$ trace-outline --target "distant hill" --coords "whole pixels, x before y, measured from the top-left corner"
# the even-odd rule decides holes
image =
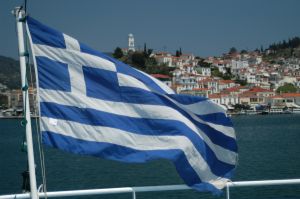
[[[19,62],[11,58],[0,56],[0,83],[6,85],[9,89],[13,89],[20,88],[21,86],[20,71]]]
[[[293,57],[293,56],[296,57],[300,58],[300,39],[299,37],[295,37],[293,38],[286,40],[288,41],[284,40],[280,42],[271,44],[268,49],[271,53],[269,54],[269,58],[284,57],[284,58]]]

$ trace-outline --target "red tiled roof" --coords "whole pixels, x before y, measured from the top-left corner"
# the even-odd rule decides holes
[[[171,78],[167,75],[159,74],[152,74],[150,75],[156,78],[165,79],[169,79]]]
[[[236,92],[240,90],[240,88],[238,87],[230,87],[232,88],[228,88],[223,91],[232,92]]]
[[[210,94],[209,93],[208,98],[220,98],[221,96],[221,94],[217,93],[219,94]]]
[[[281,96],[285,98],[294,97],[300,97],[300,93],[282,93]]]
[[[219,80],[220,83],[227,84],[234,83],[234,81],[232,80]]]
[[[259,87],[254,87],[252,88],[247,92],[257,93],[260,92],[274,92],[271,90],[266,89]]]
[[[203,83],[212,82],[216,82],[218,81],[211,78],[207,78],[205,79],[199,80],[198,83],[202,83],[203,81]]]
[[[239,94],[240,99],[241,98],[245,98],[244,97],[248,98],[252,97],[253,98],[257,98],[257,96],[252,93],[247,92],[243,92],[245,93]]]
[[[207,88],[193,88],[193,91],[206,91],[210,89]]]

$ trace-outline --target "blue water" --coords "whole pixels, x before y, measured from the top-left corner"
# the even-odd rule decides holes
[[[236,130],[239,149],[239,162],[233,181],[252,180],[277,179],[300,178],[300,115],[270,115],[266,116],[244,116],[234,117],[233,119]],[[49,191],[79,189],[102,188],[113,187],[179,184],[183,183],[177,174],[173,165],[166,161],[161,160],[152,162],[147,164],[128,164],[110,161],[89,157],[70,154],[51,148],[45,148],[47,184]],[[19,124],[20,120],[4,119],[0,119],[0,194],[21,193],[21,172],[26,169],[26,154],[20,151],[20,147],[24,134],[24,130]],[[290,185],[286,186],[248,187],[231,188],[231,198],[241,199],[245,198],[266,199],[291,199],[300,198],[300,185]],[[213,196],[208,193],[198,193],[191,190],[186,191],[159,192],[151,193],[138,193],[137,198],[149,199],[156,198],[173,199],[186,198],[225,198],[225,195],[219,197]],[[80,198],[101,198],[108,199],[115,198],[120,199],[131,198],[131,194],[117,194],[104,196],[82,197]],[[38,180],[38,184],[41,184],[40,171],[38,157],[36,153]]]

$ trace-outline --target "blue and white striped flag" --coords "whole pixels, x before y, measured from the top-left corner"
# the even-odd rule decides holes
[[[26,23],[37,73],[41,131],[44,144],[74,153],[90,155],[118,161],[140,163],[156,159],[167,159],[173,162],[179,174],[186,184],[199,191],[211,191],[217,193],[223,188],[232,174],[237,162],[237,146],[233,125],[221,107],[205,98],[175,94],[170,88],[153,77],[92,49],[75,39],[65,34],[44,25],[29,16]]]

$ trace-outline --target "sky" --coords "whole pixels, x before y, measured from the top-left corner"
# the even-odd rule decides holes
[[[112,52],[118,46],[122,48],[127,47],[128,34],[133,33],[136,47],[142,49],[145,44],[156,51],[167,51],[173,53],[181,47],[183,52],[203,57],[212,56],[218,56],[229,51],[232,46],[240,50],[253,50],[262,46],[266,48],[269,44],[300,35],[300,0],[294,0],[169,0],[44,0],[27,0],[27,11],[30,16],[49,26],[74,37],[93,48],[103,52]],[[16,6],[23,4],[24,0],[0,0],[0,55],[17,58],[18,54],[15,20],[10,11]]]

